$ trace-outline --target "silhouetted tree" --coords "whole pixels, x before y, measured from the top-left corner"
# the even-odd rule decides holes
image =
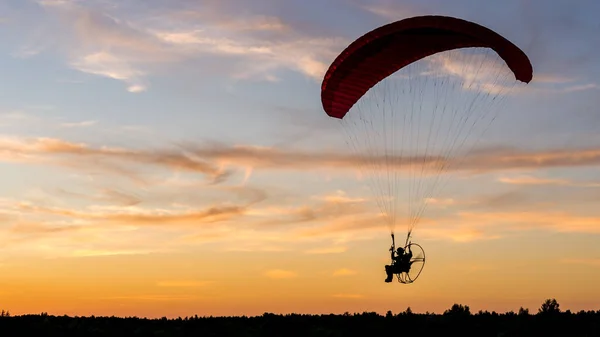
[[[556,299],[552,298],[554,299],[549,299],[545,300],[545,301],[538,310],[538,313],[544,315],[556,314],[560,313],[560,306]]]
[[[454,304],[452,307],[444,312],[444,315],[461,316],[467,316],[471,315],[469,306],[465,305],[458,304]]]

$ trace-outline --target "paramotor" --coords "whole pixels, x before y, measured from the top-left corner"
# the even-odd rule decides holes
[[[390,23],[367,33],[350,44],[331,64],[322,81],[321,98],[324,111],[331,117],[339,120],[347,136],[347,143],[361,161],[361,168],[368,178],[377,203],[392,233],[399,222],[407,225],[406,247],[416,224],[420,222],[427,206],[440,201],[436,198],[446,179],[454,173],[465,168],[463,161],[493,120],[504,97],[516,87],[531,82],[534,70],[526,54],[512,43],[492,30],[472,22],[445,16],[418,16]],[[398,276],[400,283],[410,283],[415,280],[410,275]]]

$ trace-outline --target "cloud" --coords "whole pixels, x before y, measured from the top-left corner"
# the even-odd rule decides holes
[[[348,197],[345,191],[341,190],[336,190],[335,193],[321,196],[314,197],[319,200],[322,200],[328,203],[347,204],[358,204],[363,203],[368,200],[364,198],[356,198]]]
[[[586,149],[534,151],[515,149],[508,150],[502,149],[483,149],[475,151],[459,163],[441,159],[434,156],[420,157],[387,158],[382,155],[370,155],[369,160],[383,164],[387,163],[394,164],[400,169],[408,169],[406,162],[414,162],[423,163],[426,172],[437,172],[441,166],[448,166],[455,170],[486,172],[511,169],[587,166],[594,166],[600,164],[600,149],[596,148]],[[336,152],[307,152],[263,147],[241,146],[215,146],[211,148],[204,148],[189,146],[187,150],[202,158],[209,158],[226,164],[231,163],[246,167],[250,166],[256,169],[275,169],[304,170],[314,168],[358,168],[365,159],[364,157]]]
[[[246,14],[232,16],[233,11],[223,11],[216,3],[205,3],[182,10],[171,8],[150,8],[140,3],[132,3],[135,15],[114,6],[97,3],[42,1],[41,6],[51,14],[58,16],[63,24],[62,39],[60,50],[65,50],[70,66],[79,71],[124,82],[130,92],[137,93],[147,90],[149,86],[149,76],[166,69],[176,69],[177,65],[194,63],[194,68],[202,68],[206,71],[218,70],[234,79],[254,79],[272,81],[278,80],[277,71],[282,70],[292,70],[312,78],[320,80],[336,51],[343,46],[341,40],[336,38],[311,36],[295,30],[280,18],[275,16]],[[203,60],[203,67],[198,61]]]
[[[71,63],[73,67],[82,72],[106,77],[117,80],[125,81],[129,85],[127,89],[130,92],[141,92],[146,90],[146,86],[141,82],[141,78],[146,74],[143,71],[136,69],[127,61],[107,52],[97,52],[99,53],[89,54],[81,57]]]
[[[301,205],[296,205],[288,207],[283,206],[265,207],[266,208],[256,207],[247,213],[250,216],[258,216],[262,218],[255,222],[249,221],[259,228],[282,228],[285,224],[294,229],[302,224],[329,223],[340,221],[347,221],[368,213],[369,208],[367,206],[366,201],[360,202],[336,199],[330,199],[327,195],[320,197],[315,197],[317,203],[305,202],[303,200]],[[313,254],[326,254],[343,252],[346,248],[341,246],[333,246],[335,247],[317,248],[306,251],[306,253]],[[311,227],[307,225],[298,228],[299,231],[307,231],[302,235],[310,236]]]
[[[425,198],[424,202],[431,205],[435,205],[444,208],[454,205],[458,202],[455,199],[451,198],[446,198],[442,199],[438,198]]]
[[[297,275],[297,273],[292,271],[285,270],[279,269],[274,269],[266,272],[264,274],[266,277],[274,279],[284,279],[295,278]]]
[[[141,203],[141,199],[133,195],[114,190],[106,189],[101,191],[100,200],[105,200],[122,205],[127,206],[133,206]]]
[[[416,72],[421,76],[425,76],[440,84],[452,89],[459,88],[465,90],[486,93],[491,95],[478,96],[473,102],[480,102],[484,100],[494,100],[506,95],[539,94],[561,94],[600,89],[600,85],[581,77],[569,78],[552,74],[535,73],[532,82],[526,85],[515,80],[514,74],[507,66],[505,61],[492,49],[472,48],[452,50],[430,56],[417,63],[414,63],[408,67],[417,68]],[[541,80],[537,81],[540,75]]]
[[[329,221],[323,223],[322,225],[308,228],[299,228],[294,230],[296,234],[299,238],[314,238],[323,237],[338,238],[344,234],[346,235],[353,234],[352,240],[367,240],[373,237],[368,234],[378,234],[384,231],[388,230],[386,219],[378,212],[369,213],[365,212],[361,213],[355,212],[354,213],[329,219]],[[397,219],[396,223],[408,223],[408,221],[401,219]],[[428,221],[424,219],[421,221],[425,222]]]
[[[517,231],[524,230],[542,230],[566,233],[600,233],[600,216],[583,216],[570,213],[565,211],[551,210],[538,211],[500,212],[487,212],[483,213],[471,212],[459,212],[458,215],[461,220],[469,224],[479,224],[478,227],[492,225],[498,225],[503,226],[507,230]]]
[[[577,182],[566,179],[546,178],[539,178],[534,176],[528,175],[519,175],[521,176],[509,177],[502,177],[497,180],[503,183],[514,185],[554,185],[561,186],[584,187],[600,187],[600,182]]]
[[[600,148],[589,148],[587,149],[534,151],[515,149],[482,149],[475,151],[459,163],[441,159],[434,156],[420,157],[387,158],[382,155],[370,155],[369,160],[383,164],[387,163],[394,164],[400,169],[407,168],[406,162],[414,162],[423,163],[425,171],[436,172],[440,166],[448,166],[455,170],[477,171],[481,172],[511,169],[587,166],[594,166],[600,164]],[[307,152],[263,147],[241,146],[215,146],[211,148],[204,148],[189,146],[187,150],[202,158],[209,158],[226,164],[231,163],[256,169],[278,169],[301,170],[323,167],[334,168],[358,168],[365,159],[359,156],[335,152]]]
[[[61,126],[64,127],[68,128],[83,127],[87,127],[92,126],[97,124],[97,121],[91,120],[87,121],[77,122],[66,123],[62,123]]]
[[[600,233],[599,217],[584,217],[566,212],[539,210],[540,211],[489,212],[460,211],[454,215],[437,218],[426,225],[419,224],[415,231],[421,239],[452,241],[460,243],[464,243],[502,239],[523,231],[540,231],[564,233]]]
[[[157,149],[149,148],[132,149],[112,147],[96,147],[83,143],[75,143],[59,139],[45,138],[28,139],[4,137],[0,139],[0,161],[37,165],[52,165],[59,168],[67,168],[75,172],[84,172],[88,175],[124,178],[136,184],[146,187],[167,184],[173,187],[181,182],[165,177],[164,173],[180,173],[189,178],[190,187],[196,187],[224,184],[238,172],[246,177],[249,170],[256,174],[272,171],[303,172],[327,171],[337,175],[356,174],[365,159],[380,163],[382,168],[395,170],[402,174],[410,174],[407,161],[419,162],[422,167],[423,179],[438,177],[438,172],[445,173],[485,174],[500,172],[554,168],[582,168],[600,166],[600,148],[593,147],[564,150],[560,149],[534,150],[499,148],[489,148],[477,149],[460,161],[444,160],[435,157],[411,158],[406,157],[389,159],[382,155],[367,154],[363,156],[336,151],[313,151],[268,147],[215,144],[183,144],[177,147]],[[336,205],[337,209],[291,207],[282,214],[265,209],[273,215],[274,223],[290,221],[310,221],[315,217],[314,212],[329,212],[330,216],[338,216],[345,210],[359,206],[367,201],[363,196],[349,197],[339,192],[335,194],[317,197]],[[109,199],[123,203],[137,204],[139,197],[109,188],[94,198]],[[515,184],[538,184],[543,183],[562,184],[564,179],[555,178],[551,181],[543,181],[530,177],[509,175],[505,173],[500,182]],[[598,182],[564,181],[567,186],[598,187]],[[431,199],[427,202],[431,204],[452,203],[448,200]],[[205,178],[197,181],[196,175]],[[366,171],[369,175],[377,171]]]
[[[0,160],[42,165],[53,164],[83,172],[86,167],[105,168],[107,173],[117,175],[123,173],[113,168],[122,168],[135,176],[148,172],[148,167],[158,169],[161,183],[139,189],[134,194],[118,182],[111,181],[117,188],[106,186],[91,193],[83,193],[65,186],[50,192],[55,198],[38,202],[28,201],[0,204],[9,212],[10,236],[26,240],[45,240],[51,243],[60,236],[70,239],[97,235],[95,231],[120,230],[129,227],[157,230],[174,233],[168,242],[186,245],[222,242],[222,249],[250,251],[296,251],[315,254],[338,253],[345,249],[344,242],[371,239],[386,231],[384,218],[368,204],[372,201],[360,195],[339,190],[302,199],[274,197],[262,189],[249,186],[206,185],[197,175],[205,175],[212,182],[221,175],[252,168],[257,175],[270,170],[292,171],[327,170],[339,175],[344,169],[352,173],[363,158],[335,151],[214,144],[182,144],[173,148],[127,148],[105,147],[48,138],[26,139],[5,137],[0,139]],[[546,214],[533,208],[532,212],[477,212],[477,205],[455,198],[451,199],[438,198],[426,200],[432,204],[448,207],[439,218],[422,218],[417,230],[422,237],[463,242],[498,239],[520,230],[568,231],[586,233],[598,232],[597,217],[580,217],[567,212]],[[484,173],[523,168],[572,167],[598,165],[600,161],[600,150],[590,147],[570,150],[533,150],[498,148],[478,149],[453,169]],[[64,244],[64,250],[76,255],[141,254],[157,250],[135,243],[111,247],[99,245],[100,238],[96,237],[93,245]],[[502,174],[503,183],[522,184],[558,183],[545,181],[540,177]],[[59,204],[59,198],[71,198],[90,205],[79,206]],[[223,243],[233,236],[236,244]],[[234,222],[238,233],[231,234]],[[16,225],[15,215],[22,218]],[[399,217],[398,224],[404,223],[405,219]],[[566,180],[571,184],[586,183]],[[503,200],[514,198],[508,194]],[[268,195],[271,199],[263,204]]]
[[[569,181],[562,179],[549,179],[539,178],[531,176],[520,176],[516,177],[503,177],[498,179],[499,181],[507,184],[520,185],[566,185]]]
[[[147,90],[147,87],[143,85],[137,84],[136,84],[129,86],[127,89],[129,92],[136,93],[142,92]]]
[[[127,19],[121,19],[104,11],[97,3],[95,7],[84,3],[71,2],[43,1],[39,4],[47,13],[49,17],[57,17],[62,25],[58,30],[54,29],[53,34],[58,35],[57,42],[57,48],[64,53],[70,66],[79,71],[90,74],[109,78],[125,82],[131,92],[139,92],[146,86],[145,77],[154,64],[162,64],[166,62],[173,62],[178,59],[175,54],[166,49],[143,28],[137,26]]]
[[[158,210],[137,209],[131,208],[113,212],[107,211],[94,211],[86,212],[68,209],[64,209],[52,207],[43,207],[22,203],[16,206],[19,210],[31,213],[44,214],[70,218],[75,219],[99,221],[108,224],[124,224],[140,226],[190,225],[203,223],[204,224],[227,221],[244,214],[246,208],[243,206],[213,206],[198,210],[185,211],[164,210],[156,209]]]
[[[0,142],[0,160],[35,163],[36,162],[47,163],[46,156],[50,156],[49,161],[55,165],[79,168],[87,168],[102,169],[110,172],[123,174],[135,179],[133,166],[144,164],[199,173],[209,176],[213,183],[221,181],[227,177],[230,173],[210,164],[194,158],[182,152],[175,152],[171,150],[165,152],[141,151],[104,147],[94,148],[82,143],[72,143],[57,139],[43,138],[24,140],[12,138],[2,138]],[[70,159],[67,157],[75,157]]]
[[[62,188],[57,189],[52,191],[53,194],[58,195],[62,197],[71,198],[81,200],[83,199],[96,202],[105,202],[118,205],[125,206],[132,206],[140,204],[143,200],[138,196],[120,191],[105,188],[100,190],[99,193],[91,195],[83,193],[68,191]]]
[[[345,268],[340,268],[342,269],[335,270],[332,275],[335,276],[349,276],[356,275],[357,273],[357,271]]]
[[[517,190],[512,190],[504,192],[477,196],[470,200],[461,201],[460,205],[465,205],[473,209],[480,208],[497,211],[503,209],[530,209],[534,204],[528,195],[521,189]]]
[[[201,21],[210,24],[210,27],[220,28],[228,31],[245,32],[268,32],[283,33],[291,31],[293,28],[285,22],[279,17],[260,14],[256,15],[242,16],[226,16],[227,13],[231,14],[231,11],[224,9],[218,5],[207,3],[201,8],[189,8],[182,10],[172,10],[167,16],[184,21]],[[239,3],[234,6],[239,8]]]
[[[17,125],[21,125],[27,122],[27,125],[31,125],[33,123],[41,123],[42,119],[32,114],[22,111],[18,110],[14,110],[8,112],[0,113],[0,127],[4,127]]]
[[[297,237],[295,230],[304,227],[318,226],[331,220],[340,205],[322,200],[301,206],[309,212],[314,209],[310,219],[298,218],[293,208],[259,205],[266,197],[260,190],[256,193],[252,187],[211,187],[212,191],[204,190],[198,193],[209,195],[204,202],[191,206],[173,204],[169,206],[158,199],[154,202],[159,206],[123,205],[118,203],[109,205],[90,204],[80,208],[52,206],[56,199],[33,201],[3,201],[2,208],[7,215],[7,224],[13,224],[6,233],[6,243],[15,249],[31,245],[35,242],[51,242],[56,256],[100,256],[126,254],[144,254],[152,252],[183,249],[191,245],[219,243],[213,248],[222,251],[270,252],[293,251],[317,254],[336,253],[346,248],[340,244],[355,239],[354,235],[316,236]],[[94,196],[85,199],[86,194],[74,193],[65,196],[94,203],[101,200]],[[332,244],[335,249],[325,248],[306,249],[306,244],[325,244]],[[137,240],[105,240],[109,237],[131,238],[130,234],[123,236],[123,232],[128,233],[135,232]],[[287,222],[279,223],[273,219],[274,214],[284,216]],[[361,207],[353,211],[344,211],[344,219],[360,211]],[[31,252],[38,252],[42,247],[38,245]],[[179,190],[180,194],[193,191]],[[240,200],[234,204],[236,194]],[[220,190],[227,193],[220,195]],[[225,201],[219,202],[220,197]]]
[[[401,3],[403,4],[387,1],[375,1],[362,5],[363,4],[357,6],[365,11],[376,15],[387,20],[391,20],[395,21],[404,18],[422,15],[428,12],[421,4],[411,3]]]
[[[559,207],[554,207],[552,211],[542,207],[535,207],[530,204],[523,206],[525,210],[505,211],[477,211],[481,203],[472,203],[467,202],[459,209],[434,217],[422,216],[414,229],[419,238],[430,240],[447,240],[462,243],[491,240],[497,240],[524,231],[542,231],[564,233],[600,233],[600,216],[582,216],[566,211],[561,211]],[[381,235],[387,229],[379,213],[357,213],[347,217],[342,217],[328,221],[319,226],[308,228],[298,228],[294,230],[298,239],[311,238],[332,238],[346,236],[356,240],[364,239],[368,240]],[[396,224],[406,224],[407,220],[397,219]]]
[[[0,238],[0,245],[8,250],[25,249],[32,254],[41,253],[45,256],[73,256],[77,257],[143,254],[183,250],[191,246],[206,245],[210,249],[221,251],[270,252],[292,251],[317,254],[338,253],[344,250],[347,242],[376,239],[388,230],[379,212],[366,207],[367,203],[355,203],[355,198],[340,191],[304,199],[294,207],[284,207],[279,199],[273,199],[264,204],[253,202],[265,199],[251,190],[242,194],[241,202],[234,204],[230,193],[238,193],[246,188],[229,189],[215,186],[210,189],[222,190],[228,193],[193,206],[177,205],[154,207],[89,205],[80,209],[50,206],[53,201],[47,201],[43,204],[22,201],[0,200],[0,208],[7,217],[2,221],[7,225]],[[569,232],[576,233],[600,233],[599,216],[581,216],[554,207],[551,212],[546,208],[528,206],[519,211],[480,211],[481,200],[456,201],[452,209],[436,217],[422,217],[414,232],[420,240],[442,240],[463,243],[504,238],[525,231]],[[291,277],[293,272],[278,269],[264,273],[269,277]],[[353,272],[343,268],[334,272],[339,276]],[[399,218],[396,223],[402,224],[406,221]],[[212,196],[212,191],[201,191]],[[341,195],[345,198],[330,198]],[[179,193],[189,193],[182,189]]]
[[[334,55],[332,47],[342,45],[339,41],[329,38],[311,38],[301,37],[288,41],[261,41],[252,39],[218,38],[207,36],[207,31],[193,31],[160,33],[156,35],[165,42],[186,48],[198,54],[211,54],[244,59],[240,65],[234,64],[232,76],[238,79],[244,79],[257,78],[270,81],[277,80],[276,71],[282,69],[288,69],[296,71],[316,80],[321,80],[328,66],[327,61]]]

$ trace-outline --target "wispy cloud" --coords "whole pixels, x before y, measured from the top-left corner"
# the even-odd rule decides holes
[[[450,206],[454,205],[458,202],[454,199],[452,198],[443,198],[445,199],[437,198],[425,198],[424,202],[428,204],[438,206],[444,208]]]
[[[357,6],[367,12],[368,12],[391,21],[395,21],[401,18],[405,18],[424,14],[428,11],[419,5],[414,3],[400,3],[388,1],[375,1],[368,4],[361,4]]]
[[[508,230],[518,231],[521,230],[546,230],[560,232],[583,233],[600,233],[600,216],[584,216],[558,210],[556,211],[538,211],[506,212],[487,212],[483,213],[469,212],[461,212],[458,214],[461,220],[471,224],[480,224],[480,227],[490,225],[503,225]]]
[[[68,128],[83,127],[87,127],[92,126],[97,124],[97,121],[90,120],[90,121],[75,122],[67,123],[62,123],[61,126],[64,127]]]
[[[156,207],[149,206],[95,205],[79,208],[50,206],[31,202],[4,200],[0,203],[6,225],[0,243],[6,249],[28,248],[31,253],[43,252],[45,256],[73,256],[77,257],[149,254],[164,251],[177,251],[193,245],[213,244],[209,248],[222,251],[271,252],[293,251],[316,254],[331,254],[344,252],[348,242],[375,239],[388,230],[379,212],[367,206],[367,201],[356,203],[352,197],[338,191],[330,196],[346,196],[333,200],[326,195],[305,199],[295,207],[284,207],[277,199],[265,204],[255,203],[265,197],[257,198],[251,192],[236,204],[231,202],[231,195],[222,195],[223,201],[214,200],[193,207],[176,205]],[[573,233],[600,233],[599,216],[582,216],[555,208],[551,210],[531,207],[524,211],[481,211],[478,204],[469,201],[452,204],[453,209],[435,217],[422,217],[414,230],[421,240],[450,240],[456,242],[468,242],[499,239],[524,231],[568,232]],[[265,272],[264,276],[275,278],[294,277],[294,271],[276,269]],[[355,271],[343,268],[332,273],[337,276],[350,275]],[[407,223],[399,217],[398,224]],[[136,232],[135,236],[121,234]],[[307,245],[315,247],[307,250]]]
[[[36,123],[41,122],[42,119],[35,115],[19,110],[14,110],[8,112],[0,113],[0,127],[12,126],[17,124],[28,123]]]
[[[155,165],[206,174],[215,182],[222,180],[230,173],[208,163],[195,159],[184,152],[176,152],[168,151],[164,153],[157,153],[104,147],[94,148],[82,143],[72,143],[56,139],[42,138],[24,141],[12,138],[0,139],[0,160],[23,162],[47,162],[45,156],[51,155],[50,161],[56,165],[76,167],[91,167],[103,169],[110,172],[121,172],[129,175],[133,175],[131,166],[139,166],[139,164]],[[74,161],[68,160],[65,156],[74,156],[79,159]]]
[[[217,65],[215,56],[221,65],[225,62],[229,64],[218,68],[235,79],[255,79],[273,81],[278,79],[277,72],[281,70],[292,70],[313,78],[320,80],[326,69],[327,64],[335,56],[334,51],[342,47],[340,39],[335,38],[310,36],[293,29],[278,17],[258,15],[231,17],[231,12],[222,12],[215,4],[205,3],[197,8],[189,8],[184,11],[166,8],[159,15],[140,6],[135,16],[113,10],[110,6],[94,6],[73,2],[41,1],[41,5],[51,13],[60,16],[65,28],[64,33],[71,38],[67,45],[69,62],[72,67],[80,71],[125,82],[129,91],[135,93],[147,90],[149,85],[148,77],[164,66],[174,67],[178,63],[202,59],[209,64]],[[264,35],[265,31],[273,34]]]
[[[548,178],[541,178],[529,175],[520,175],[518,176],[508,177],[508,176],[499,178],[498,181],[506,184],[519,185],[554,185],[561,186],[584,187],[600,187],[600,182],[578,182],[566,179]]]
[[[540,178],[532,176],[517,176],[515,177],[502,177],[498,179],[499,181],[507,184],[522,185],[564,185],[568,183],[568,181],[564,179],[548,179]]]
[[[71,191],[63,188],[58,188],[50,191],[53,195],[62,198],[60,199],[83,200],[98,203],[108,203],[113,205],[126,206],[133,206],[142,203],[142,198],[131,193],[129,193],[111,189],[101,189],[98,193],[90,194]]]
[[[243,206],[220,206],[210,207],[200,210],[185,211],[156,210],[133,209],[133,208],[110,212],[108,211],[93,211],[85,212],[67,209],[44,207],[31,205],[23,203],[16,206],[19,210],[32,213],[52,215],[84,220],[90,220],[101,221],[105,223],[120,223],[132,225],[159,225],[179,224],[190,225],[194,223],[210,223],[226,221],[243,214],[245,210]]]

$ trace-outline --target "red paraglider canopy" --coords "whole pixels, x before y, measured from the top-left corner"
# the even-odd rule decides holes
[[[322,82],[321,98],[324,110],[329,116],[341,119],[356,102],[372,87],[385,78],[405,66],[425,57],[441,52],[461,48],[485,47],[493,49],[503,59],[519,81],[529,83],[533,76],[533,68],[528,58],[523,51],[506,39],[488,28],[465,20],[443,16],[420,16],[397,21],[378,28],[362,36],[347,47],[330,66]]]

